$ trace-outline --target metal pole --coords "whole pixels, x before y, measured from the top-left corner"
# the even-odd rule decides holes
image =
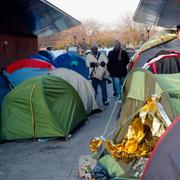
[[[148,40],[150,36],[150,31],[151,27],[149,25],[147,28]]]
[[[76,46],[76,35],[74,35],[74,46]]]

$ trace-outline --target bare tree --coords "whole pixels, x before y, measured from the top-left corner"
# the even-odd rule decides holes
[[[123,17],[122,16],[121,23],[119,25],[120,36],[119,38],[121,39],[122,43],[126,45],[127,46],[137,47],[140,43],[141,44],[151,36],[155,32],[155,28],[154,27],[139,23],[133,21],[133,16],[130,14],[128,14]]]
[[[39,38],[39,46],[42,47],[47,46],[51,46],[56,48],[59,49],[69,47],[67,46],[77,45],[83,49],[87,49],[92,43],[96,42],[100,46],[104,47],[105,46],[112,46],[115,39],[119,39],[126,47],[136,47],[141,44],[146,40],[155,32],[155,28],[142,24],[134,22],[131,14],[128,14],[121,18],[121,23],[119,23],[116,29],[110,29],[108,25],[100,24],[97,20],[89,19],[82,21],[81,25],[62,32],[56,34],[50,37]]]

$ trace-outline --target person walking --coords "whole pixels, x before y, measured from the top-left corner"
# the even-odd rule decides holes
[[[121,48],[121,44],[120,41],[116,40],[114,46],[113,50],[111,50],[108,54],[108,61],[107,68],[112,78],[113,84],[113,88],[114,92],[113,96],[117,96],[121,98],[121,90],[123,82],[124,79],[127,74],[127,65],[129,62],[129,57],[127,53]]]
[[[108,71],[107,70],[107,66],[108,60],[106,56],[98,51],[98,46],[95,44],[93,44],[91,50],[91,51],[86,57],[86,64],[89,69],[90,78],[92,82],[92,85],[95,91],[96,97],[98,93],[97,91],[98,85],[100,85],[102,93],[102,99],[103,105],[108,105],[109,103],[107,100],[107,94],[106,79],[109,75]]]
[[[177,39],[180,40],[180,24],[177,24],[176,29],[177,27]]]

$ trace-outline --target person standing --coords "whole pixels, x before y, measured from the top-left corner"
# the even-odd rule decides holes
[[[177,27],[177,39],[180,40],[180,24],[177,24],[176,29]]]
[[[124,79],[127,74],[127,65],[129,62],[129,57],[126,51],[122,50],[120,41],[116,40],[114,46],[113,50],[111,50],[108,54],[108,61],[107,68],[112,78],[113,84],[113,88],[114,92],[113,96],[119,96],[121,100],[121,90],[123,82]]]
[[[90,78],[92,82],[92,85],[95,91],[96,95],[98,94],[97,90],[99,84],[100,85],[102,93],[102,99],[103,105],[108,105],[109,103],[107,100],[107,94],[106,79],[109,75],[108,71],[107,70],[107,66],[108,60],[106,56],[98,51],[98,46],[95,44],[93,44],[91,50],[91,51],[86,57],[86,64],[89,69]]]

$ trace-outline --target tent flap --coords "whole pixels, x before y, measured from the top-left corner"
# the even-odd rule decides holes
[[[145,89],[144,90],[145,86],[145,76],[144,72],[137,72],[133,74],[131,83],[129,92],[127,96],[129,98],[136,99],[142,101],[146,100],[145,99],[145,93],[144,95]]]

